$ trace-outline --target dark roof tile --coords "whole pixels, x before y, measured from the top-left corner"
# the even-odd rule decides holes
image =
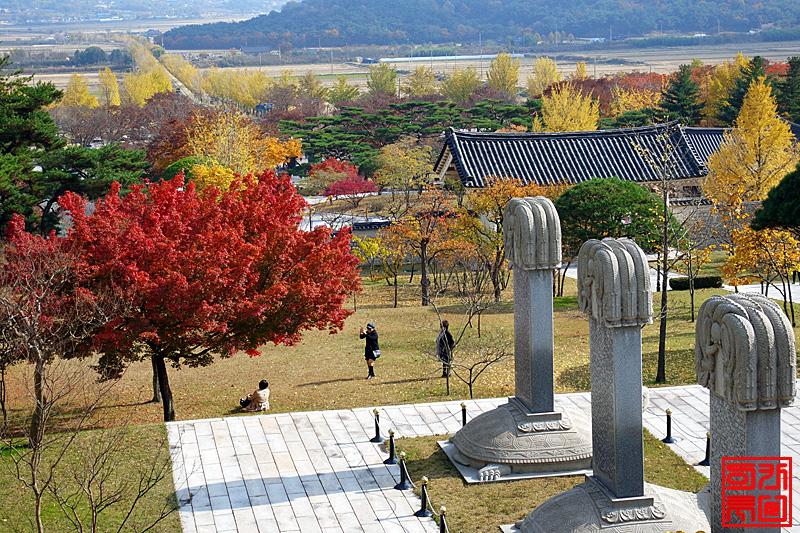
[[[654,161],[661,161],[672,151],[669,157],[673,178],[680,179],[699,177],[707,173],[706,161],[711,153],[719,147],[725,130],[718,128],[689,128],[672,121],[671,123],[634,128],[580,132],[515,133],[484,133],[456,130],[449,131],[435,168],[441,174],[450,154],[461,181],[468,187],[483,187],[490,176],[518,178],[524,182],[544,185],[565,181],[573,183],[600,177],[612,177],[639,182],[660,181],[659,171],[650,164],[644,154],[651,154]]]

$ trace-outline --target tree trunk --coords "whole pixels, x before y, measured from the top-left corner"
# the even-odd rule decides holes
[[[153,403],[161,403],[162,399],[159,383],[158,374],[155,358],[155,356],[151,356],[151,363],[153,372],[153,376],[152,380],[153,384],[153,397],[151,401]]]
[[[559,296],[563,298],[564,292],[564,286],[566,278],[566,273],[571,265],[571,260],[567,262],[562,271],[560,277],[559,292]]]
[[[44,381],[44,374],[46,370],[46,362],[41,359],[36,362],[34,372],[34,385],[35,407],[31,420],[29,431],[28,440],[29,447],[34,455],[41,452],[40,448],[43,438],[46,408],[46,400]]]
[[[428,278],[427,261],[427,242],[423,241],[420,248],[421,267],[420,274],[421,280],[422,306],[428,306],[430,303],[430,294],[429,290],[430,282]]]
[[[41,511],[42,509],[42,493],[37,489],[34,490],[35,496],[35,512],[37,531],[39,533],[44,533],[45,531],[43,524]]]
[[[665,341],[666,343],[668,300],[667,291],[668,287],[669,235],[668,212],[669,206],[667,189],[665,187],[663,207],[664,209],[662,235],[662,264],[660,269],[661,301],[661,306],[659,340],[656,383],[663,383],[666,381],[665,374]]]
[[[6,365],[0,365],[0,407],[2,410],[3,420],[3,424],[2,429],[5,430],[7,426],[7,420],[6,397],[5,375]]]
[[[494,293],[494,302],[500,302],[501,300],[502,283],[501,276],[502,274],[503,254],[497,250],[491,272],[491,281],[493,285]]]
[[[163,405],[164,421],[167,422],[175,420],[175,415],[173,399],[169,384],[165,362],[165,358],[161,355],[154,355],[153,358],[157,371]]]
[[[398,278],[397,273],[395,273],[394,280],[394,308],[398,308]]]
[[[665,373],[665,345],[667,326],[667,293],[666,288],[662,284],[661,307],[661,315],[659,335],[658,359],[657,366],[656,383],[662,383],[666,382]]]
[[[40,353],[34,368],[34,392],[36,404],[32,418],[28,438],[28,443],[31,454],[28,465],[31,472],[31,488],[34,494],[35,518],[38,533],[44,533],[44,528],[42,520],[42,490],[39,485],[38,473],[42,458],[43,448],[43,441],[47,410],[44,378],[46,369],[46,361]]]
[[[692,260],[691,249],[689,252],[688,269],[687,269],[689,284],[690,301],[691,317],[691,322],[695,322],[695,302],[694,304],[695,288],[694,283],[695,277],[692,264]]]

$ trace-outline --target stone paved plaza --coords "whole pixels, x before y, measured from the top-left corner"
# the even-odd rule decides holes
[[[372,408],[256,415],[167,423],[183,531],[187,533],[236,532],[410,533],[439,531],[433,519],[413,516],[421,502],[412,492],[393,489],[399,478],[399,467],[384,465],[385,447],[369,442],[375,434]],[[696,385],[650,389],[650,404],[644,415],[644,426],[657,438],[665,437],[665,409],[673,410],[673,449],[693,465],[704,457],[708,417],[708,390]],[[461,427],[461,401],[379,407],[383,437],[390,428],[400,437],[452,434]],[[784,530],[800,533],[800,407],[782,409],[782,454],[793,458],[793,527]],[[506,402],[506,398],[466,401],[469,419]],[[556,395],[556,405],[573,405],[589,410],[589,392]],[[695,467],[708,477],[708,467]],[[430,497],[436,505],[436,494]]]

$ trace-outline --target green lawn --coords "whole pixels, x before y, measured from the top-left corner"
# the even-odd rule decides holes
[[[406,462],[410,477],[417,483],[424,476],[428,478],[428,491],[430,500],[436,510],[443,506],[447,509],[447,522],[449,530],[453,533],[461,532],[494,533],[500,524],[510,524],[522,519],[539,504],[583,481],[583,476],[567,476],[469,485],[463,481],[460,475],[436,442],[448,437],[426,437],[397,439],[397,449],[406,453]],[[645,430],[644,446],[645,454],[645,478],[647,482],[683,491],[697,492],[707,483],[706,478],[688,465],[666,445],[657,440]]]
[[[90,531],[91,518],[85,494],[80,491],[77,479],[87,480],[93,472],[100,474],[82,486],[93,491],[95,497],[119,497],[119,502],[109,506],[99,514],[97,532],[116,531],[122,523],[138,490],[139,474],[157,466],[166,467],[160,480],[138,503],[134,513],[128,518],[122,531],[143,531],[165,510],[170,513],[151,531],[168,532],[180,532],[180,522],[176,507],[173,479],[164,424],[150,424],[131,427],[129,431],[114,430],[110,433],[97,430],[83,432],[70,444],[69,451],[57,467],[52,485],[68,504],[75,506],[75,514],[83,523],[84,531]],[[21,460],[27,452],[24,446],[17,451],[4,447],[0,456],[0,488],[0,531],[35,531],[32,522],[34,515],[33,499],[30,491],[16,476],[17,462],[21,467],[20,473],[26,478],[25,462]],[[48,490],[43,497],[42,516],[46,531],[54,533],[78,530],[67,517],[71,512],[62,512],[52,492]],[[47,449],[41,471],[47,477],[51,465],[65,445],[69,433],[49,437],[61,437]],[[105,453],[97,452],[108,443]],[[105,467],[97,467],[105,458]]]

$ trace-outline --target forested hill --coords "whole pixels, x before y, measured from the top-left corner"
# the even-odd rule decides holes
[[[800,3],[796,0],[634,0],[623,2],[616,0],[305,0],[284,4],[283,10],[236,23],[221,23],[179,27],[164,34],[164,45],[168,48],[218,48],[248,46],[303,47],[404,43],[477,42],[479,38],[504,42],[509,39],[530,40],[534,33],[546,36],[557,31],[577,37],[635,37],[657,30],[693,33],[741,32],[760,28],[767,24],[779,28],[794,28],[800,25]]]

